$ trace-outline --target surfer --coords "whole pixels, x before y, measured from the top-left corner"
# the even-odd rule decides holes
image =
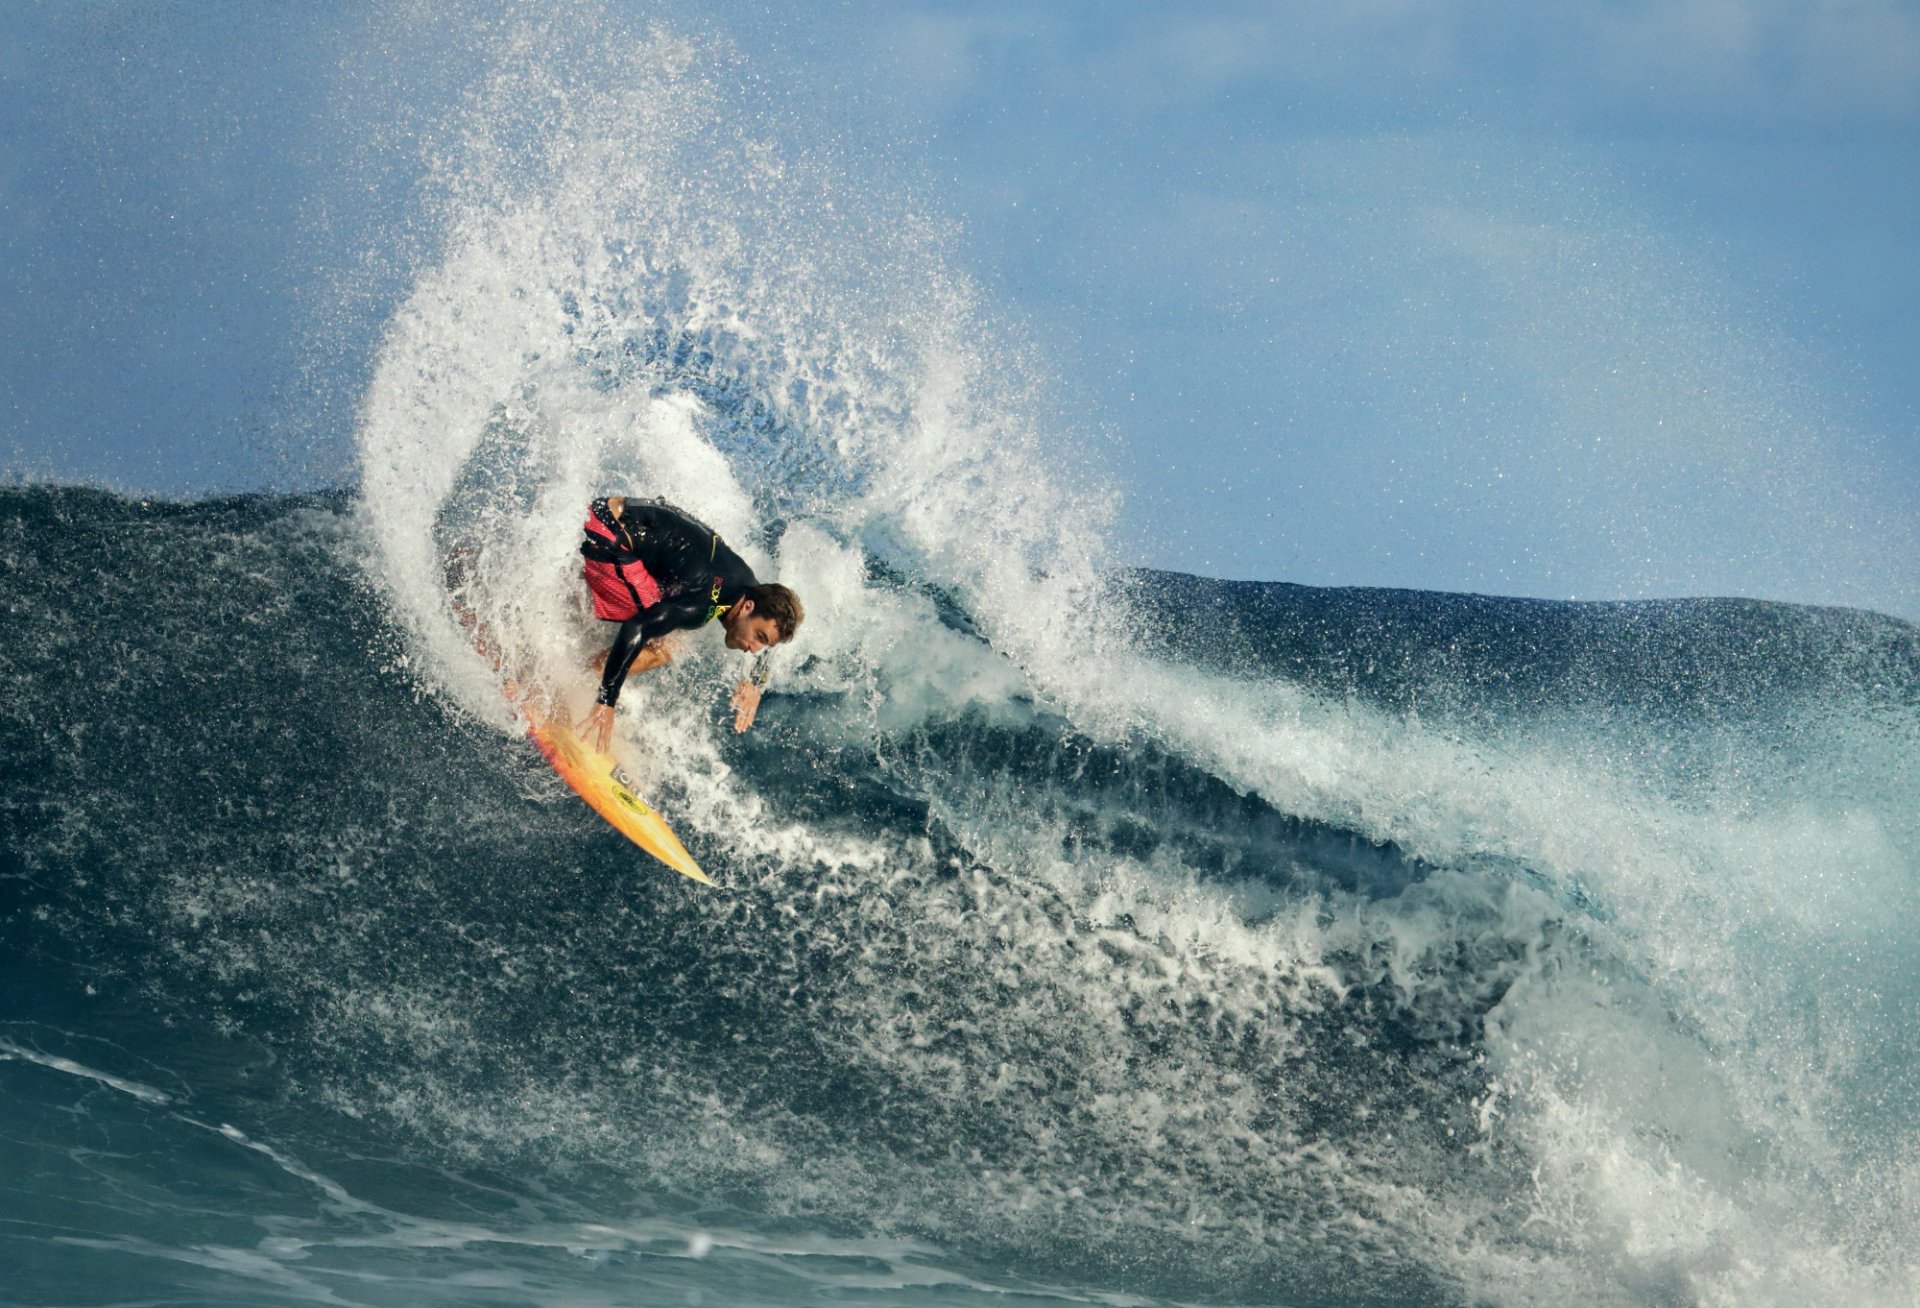
[[[732,697],[736,732],[746,731],[753,721],[768,677],[771,648],[791,640],[805,613],[794,591],[778,583],[759,583],[746,563],[706,526],[667,503],[614,497],[593,500],[584,527],[583,574],[592,595],[595,616],[621,625],[605,658],[596,704],[577,728],[603,753],[610,745],[615,705],[626,676],[665,665],[673,658],[666,639],[672,633],[720,620],[726,647],[758,656],[748,677],[739,682]]]

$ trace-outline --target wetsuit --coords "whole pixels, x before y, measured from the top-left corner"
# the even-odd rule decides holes
[[[646,643],[674,631],[698,627],[723,614],[758,582],[750,568],[713,531],[681,511],[659,501],[626,500],[617,519],[605,498],[592,502],[580,550],[586,561],[582,569],[593,595],[596,616],[622,622],[605,664],[597,703],[614,706],[632,662]],[[763,654],[754,666],[752,678],[757,685],[766,682],[767,659]]]

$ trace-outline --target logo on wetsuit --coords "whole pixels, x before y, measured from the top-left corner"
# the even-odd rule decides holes
[[[722,587],[722,581],[717,576],[712,583],[709,600],[711,607],[704,621],[712,621],[720,617],[733,606],[720,603],[720,598]]]

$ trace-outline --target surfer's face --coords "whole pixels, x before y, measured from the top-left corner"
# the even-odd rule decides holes
[[[779,625],[771,618],[754,615],[752,601],[742,601],[738,607],[740,611],[737,615],[731,613],[723,620],[726,631],[725,645],[732,649],[756,654],[780,642]]]

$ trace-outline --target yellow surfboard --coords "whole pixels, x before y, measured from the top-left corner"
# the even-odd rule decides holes
[[[663,818],[635,793],[630,780],[616,759],[592,746],[574,732],[562,702],[548,709],[548,696],[536,686],[526,686],[507,675],[502,688],[526,724],[529,736],[563,781],[618,832],[685,877],[704,884],[713,885]],[[452,612],[481,656],[498,672],[505,672],[497,648],[472,610],[453,598]],[[456,562],[471,556],[455,555]]]
[[[530,736],[555,771],[590,807],[624,836],[682,875],[704,884],[714,884],[698,865],[662,817],[634,793],[630,779],[616,760],[580,738],[565,718],[549,716],[531,703],[522,702],[520,708]]]

